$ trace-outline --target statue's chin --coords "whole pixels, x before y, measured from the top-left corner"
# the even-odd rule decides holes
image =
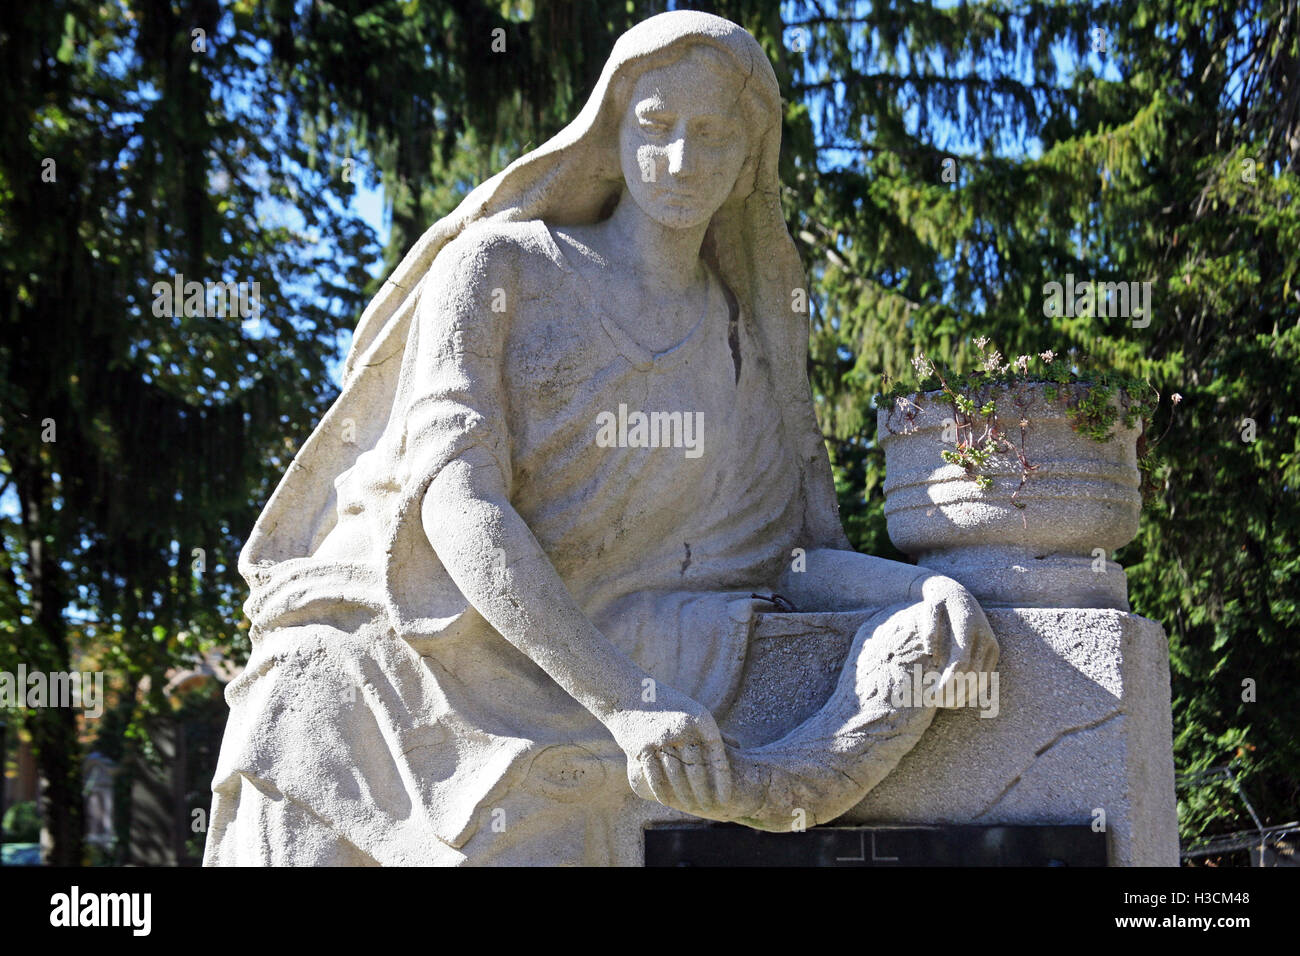
[[[695,227],[708,221],[715,210],[711,207],[701,207],[693,204],[659,201],[638,202],[637,204],[650,219],[667,228],[677,230],[683,230]]]

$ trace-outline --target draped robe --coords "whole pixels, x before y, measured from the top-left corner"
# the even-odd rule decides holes
[[[677,344],[652,354],[601,303],[609,300],[574,264],[591,250],[539,221],[471,226],[439,255],[405,345],[393,411],[380,435],[334,483],[336,518],[307,555],[279,562],[255,580],[247,607],[259,646],[228,694],[234,712],[217,772],[215,826],[233,818],[243,777],[309,810],[372,860],[404,863],[412,830],[456,848],[493,823],[494,798],[513,790],[535,826],[549,812],[564,826],[574,799],[599,805],[594,790],[603,790],[612,814],[634,812],[620,752],[606,729],[466,603],[428,545],[413,504],[443,466],[476,445],[491,452],[517,509],[590,621],[649,674],[722,714],[736,695],[755,607],[751,592],[771,586],[796,545],[808,547],[798,467],[772,421],[777,409],[768,373],[733,294],[711,273],[707,309]],[[612,447],[598,440],[602,423],[639,414],[660,425]],[[213,862],[221,856],[219,835],[209,846]]]

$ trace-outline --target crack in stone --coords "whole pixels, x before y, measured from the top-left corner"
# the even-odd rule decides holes
[[[382,366],[400,353],[396,349],[384,357],[374,362],[367,363],[364,367],[367,368],[374,368]]]
[[[978,820],[993,810],[1021,781],[1023,777],[1046,752],[1054,747],[1067,736],[1095,729],[1123,714],[1120,710],[1114,710],[1091,722],[1062,730],[1049,741],[1037,749],[1029,762],[986,807],[971,819]]]

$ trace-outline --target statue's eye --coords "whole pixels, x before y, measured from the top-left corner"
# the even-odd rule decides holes
[[[671,129],[671,125],[665,118],[655,115],[644,115],[639,117],[639,124],[641,129],[649,134],[660,135],[668,133]]]
[[[714,144],[727,140],[731,134],[731,123],[716,119],[709,119],[698,122],[695,129],[695,134],[698,139],[703,142]]]

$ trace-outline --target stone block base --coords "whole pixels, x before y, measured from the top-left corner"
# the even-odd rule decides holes
[[[892,773],[836,824],[1090,824],[1105,825],[1113,865],[1178,866],[1179,850],[1174,782],[1167,641],[1159,623],[1112,609],[993,609],[986,611],[1001,646],[997,716],[981,717],[978,709],[941,710],[925,736]]]
[[[1112,866],[1177,866],[1179,862],[1167,640],[1159,623],[1111,608],[986,608],[1001,649],[995,706],[940,709],[921,741],[861,803],[834,822],[833,826],[1040,825],[1104,827]],[[869,614],[824,612],[811,614],[770,614],[759,617],[739,701],[721,725],[746,747],[775,739],[815,712],[830,694],[856,630]],[[647,813],[650,825],[691,819],[658,806]]]

